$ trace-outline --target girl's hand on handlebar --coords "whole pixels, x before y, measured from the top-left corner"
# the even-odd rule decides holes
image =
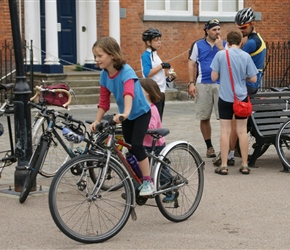
[[[122,123],[122,121],[124,121],[127,117],[127,115],[125,114],[116,114],[113,119],[116,124]]]
[[[98,121],[94,121],[90,126],[90,130],[93,132],[96,132],[97,128],[97,127],[99,123]]]

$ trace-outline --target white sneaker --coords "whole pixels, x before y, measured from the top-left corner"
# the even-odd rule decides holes
[[[151,182],[147,180],[145,181],[144,181],[142,185],[139,188],[140,192],[139,195],[142,196],[147,196],[152,195],[155,190],[155,185]]]

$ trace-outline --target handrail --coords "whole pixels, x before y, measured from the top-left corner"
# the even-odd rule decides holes
[[[0,81],[1,81],[11,75],[16,72],[16,69],[14,69],[14,70],[10,72],[1,78]]]

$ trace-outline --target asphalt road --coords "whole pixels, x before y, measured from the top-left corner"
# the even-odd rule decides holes
[[[138,206],[136,210],[138,219],[134,222],[130,219],[121,232],[108,241],[100,244],[86,245],[71,240],[58,230],[51,217],[48,206],[47,191],[51,180],[39,176],[37,180],[38,191],[32,193],[24,204],[18,203],[18,193],[13,192],[14,178],[14,166],[9,167],[3,171],[0,181],[0,200],[1,222],[0,249],[290,249],[290,237],[289,233],[290,223],[289,211],[290,205],[289,193],[290,187],[290,175],[286,173],[281,173],[282,166],[272,145],[264,155],[256,161],[259,168],[252,169],[250,175],[242,175],[238,170],[241,163],[240,159],[236,157],[236,167],[229,167],[229,174],[225,176],[215,174],[211,160],[205,157],[206,149],[199,128],[199,122],[195,119],[194,102],[187,101],[185,102],[166,102],[163,126],[169,128],[171,132],[166,138],[167,142],[178,140],[185,140],[190,142],[197,148],[205,162],[205,183],[203,196],[200,204],[193,216],[186,221],[179,223],[173,223],[164,218],[155,205],[155,200],[150,200],[146,206]],[[80,119],[94,119],[97,106],[73,106],[69,112]],[[219,122],[212,117],[212,137],[215,149],[219,151]],[[0,140],[1,148],[8,145],[4,135]],[[116,112],[116,108],[113,104],[112,112]]]

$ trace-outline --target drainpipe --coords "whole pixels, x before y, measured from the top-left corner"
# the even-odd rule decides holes
[[[30,87],[26,81],[23,58],[22,49],[22,44],[20,32],[17,2],[16,0],[9,0],[9,4],[11,25],[15,58],[16,68],[16,82],[14,90],[14,112],[15,134],[15,154],[18,160],[14,176],[14,184],[16,192],[20,192],[22,189],[27,171],[25,167],[29,161],[32,154],[31,124],[31,116],[30,109],[27,103],[30,99],[31,93]]]

